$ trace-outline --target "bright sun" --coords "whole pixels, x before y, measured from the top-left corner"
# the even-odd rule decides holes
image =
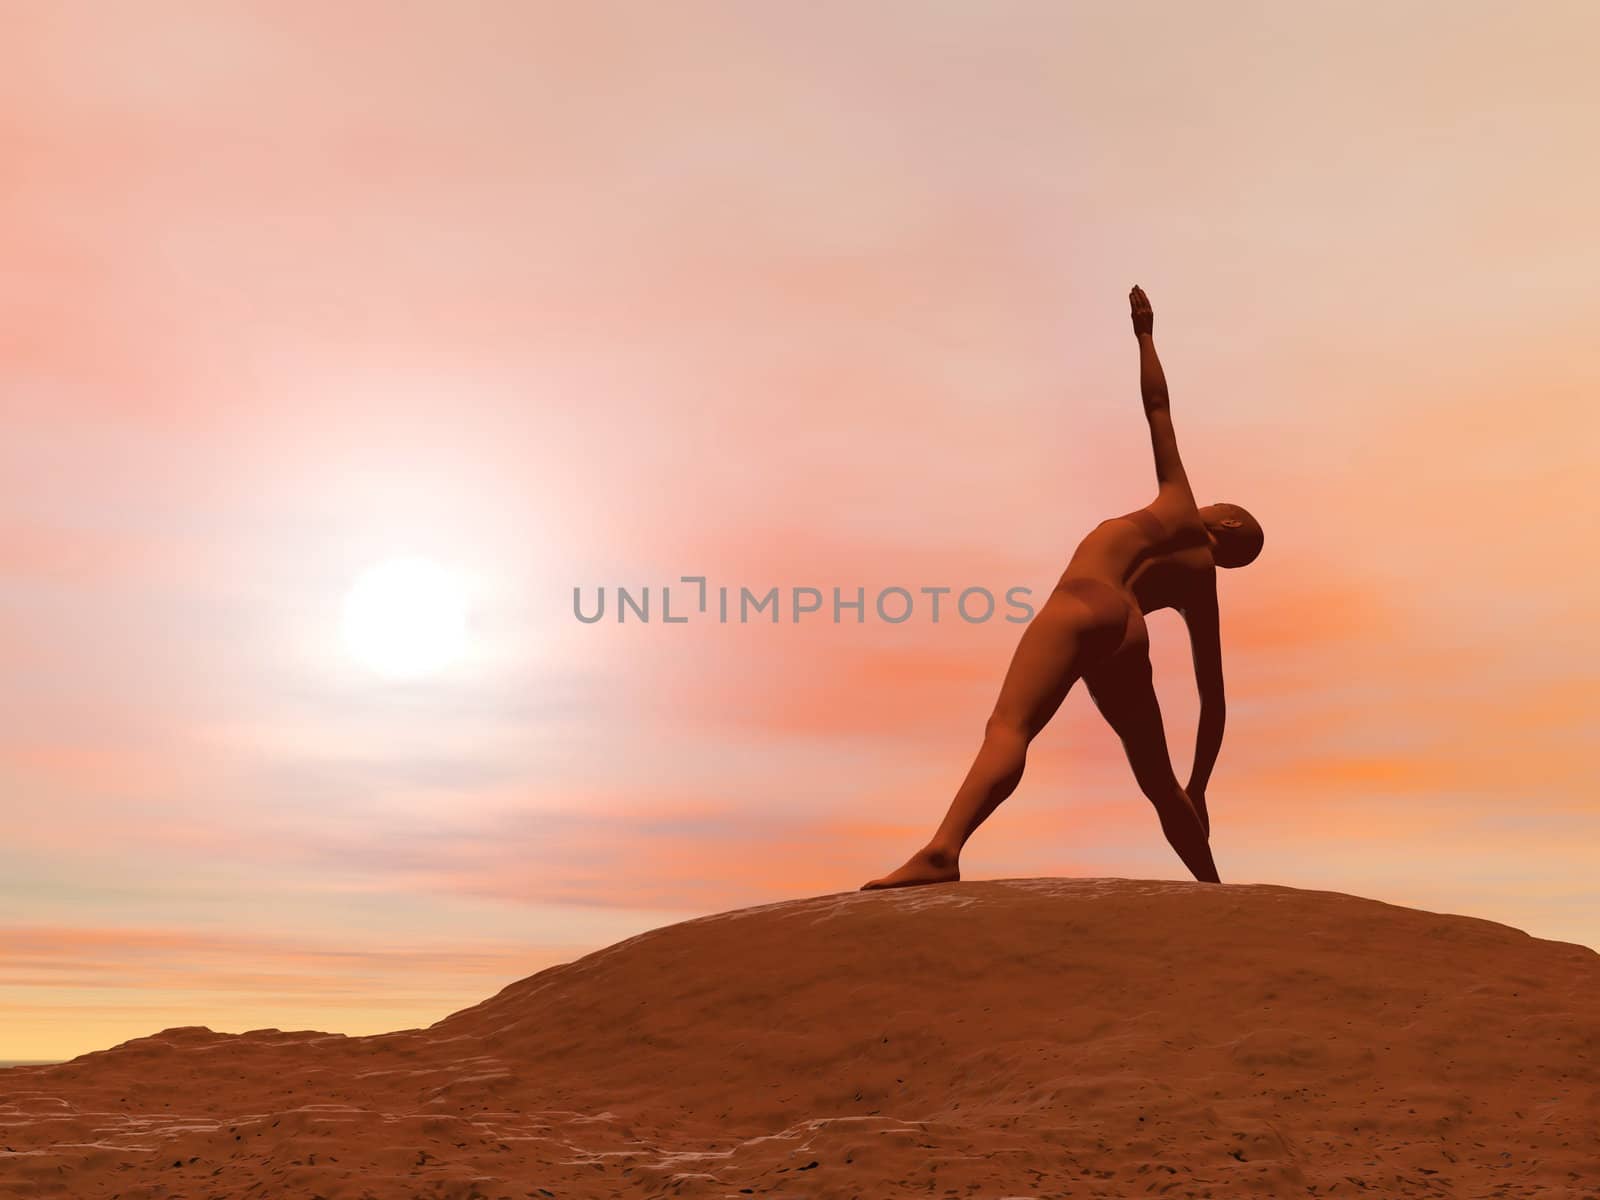
[[[396,558],[369,568],[356,580],[345,599],[343,611],[343,637],[350,654],[386,676],[415,678],[436,671],[460,656],[466,646],[466,594],[461,578],[441,565],[424,558]]]

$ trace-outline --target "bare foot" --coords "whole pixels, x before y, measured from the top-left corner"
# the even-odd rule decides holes
[[[957,856],[946,851],[924,848],[912,856],[902,867],[886,876],[870,881],[858,890],[871,890],[955,881],[959,881],[960,875]]]

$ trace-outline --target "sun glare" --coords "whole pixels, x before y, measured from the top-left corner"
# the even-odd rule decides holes
[[[373,566],[360,575],[345,598],[343,613],[343,638],[350,654],[384,676],[414,679],[437,671],[459,657],[465,648],[467,604],[464,585],[457,575],[434,561],[422,558],[399,558]]]

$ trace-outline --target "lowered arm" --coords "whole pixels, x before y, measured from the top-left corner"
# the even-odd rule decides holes
[[[1226,711],[1214,569],[1213,567],[1210,587],[1205,587],[1195,601],[1183,607],[1182,614],[1189,632],[1200,705],[1195,752],[1188,791],[1203,797],[1223,739]]]

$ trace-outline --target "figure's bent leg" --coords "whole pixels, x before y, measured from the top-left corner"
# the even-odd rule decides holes
[[[1082,608],[1067,596],[1053,595],[1021,636],[993,713],[986,724],[983,742],[942,823],[930,841],[898,870],[864,885],[863,890],[959,880],[959,853],[978,826],[1015,790],[1023,775],[1029,743],[1054,715],[1077,678],[1085,620]]]
[[[1165,837],[1197,881],[1220,882],[1203,823],[1172,769],[1159,705],[1153,686],[1147,648],[1136,643],[1085,679],[1093,699],[1122,742],[1139,787],[1155,807]]]

